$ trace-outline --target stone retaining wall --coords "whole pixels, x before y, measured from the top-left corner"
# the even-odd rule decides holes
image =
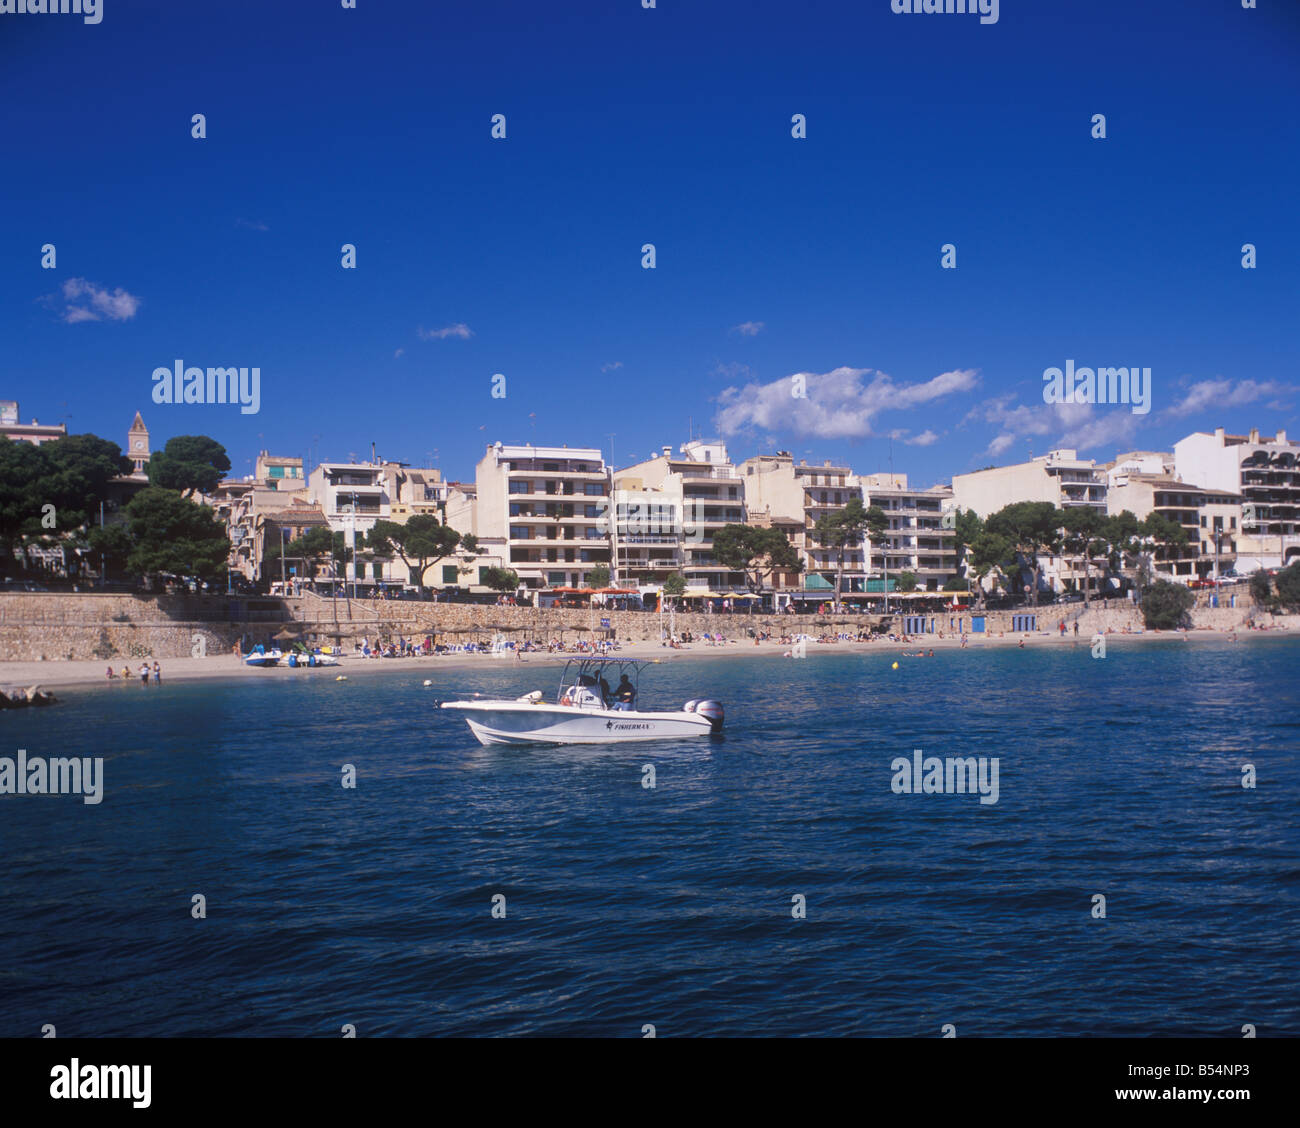
[[[248,603],[223,598],[46,593],[1,593],[0,598],[0,661],[172,658],[229,652],[237,643],[244,652],[257,642],[266,643],[292,617],[309,637],[325,643],[334,629],[334,606],[323,600],[253,601],[263,609],[249,622]],[[353,601],[354,620],[348,623],[346,603],[338,602],[339,627],[348,638],[436,634],[440,642],[484,636],[480,633],[457,636],[454,631],[500,624],[517,629],[506,637],[574,640],[602,636],[574,628],[597,627],[607,618],[617,638],[626,641],[659,640],[661,619],[658,613],[407,602]],[[879,622],[879,615],[796,615],[675,613],[671,618],[676,632],[713,633],[744,640],[750,628],[780,636],[796,633],[852,633]],[[1071,634],[1077,618],[1080,636],[1107,630],[1141,630],[1141,614],[1127,602],[1113,601],[1106,606],[1058,605],[986,613],[986,635],[1012,635],[1012,616],[1037,613],[1038,633],[1055,633],[1062,618]],[[1197,607],[1192,613],[1195,626],[1224,630],[1242,628],[1254,613],[1248,594],[1233,608]],[[969,632],[970,612],[926,614],[934,620],[934,633],[954,634],[957,621]],[[1253,616],[1261,624],[1286,625],[1288,618],[1264,613]],[[238,619],[219,618],[233,606],[240,607]]]

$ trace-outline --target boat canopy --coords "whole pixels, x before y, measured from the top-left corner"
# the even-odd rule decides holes
[[[645,666],[658,663],[658,659],[642,660],[608,657],[584,657],[568,659],[563,669],[557,694],[557,702],[562,698],[567,687],[576,686],[598,687],[606,667],[615,667],[614,675],[621,680],[622,674],[630,672],[630,681],[639,689],[639,674]]]

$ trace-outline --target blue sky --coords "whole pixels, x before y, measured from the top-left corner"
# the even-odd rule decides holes
[[[922,485],[1066,444],[1102,460],[1123,449],[1161,449],[1194,428],[1296,433],[1300,121],[1300,3],[1266,0],[1246,11],[1234,0],[1002,0],[996,25],[963,15],[894,15],[887,0],[658,0],[438,3],[313,0],[184,4],[105,0],[101,24],[62,15],[0,15],[0,137],[7,164],[0,188],[0,398],[20,400],[22,415],[121,440],[137,408],[159,447],[170,434],[209,433],[225,444],[240,475],[260,448],[331,460],[378,452],[468,478],[489,440],[600,445],[622,465],[695,432],[726,438],[736,459],[777,448],[874,472],[892,465]],[[1042,372],[1065,363],[1152,368],[1152,410],[1044,404]],[[261,367],[261,410],[152,403],[152,371],[174,363]],[[810,373],[807,401],[788,394],[795,373]],[[939,269],[942,244],[957,246],[957,270]],[[1258,269],[1240,268],[1244,242],[1258,245]],[[41,270],[40,246],[56,244],[57,269]],[[356,244],[358,269],[340,268],[342,244]],[[191,139],[190,117],[206,114],[208,139]],[[507,115],[507,140],[489,137],[494,113]],[[807,115],[807,140],[791,138],[792,114]],[[1107,139],[1091,139],[1092,114],[1107,115]],[[640,268],[645,242],[657,246],[657,269]],[[506,375],[506,399],[491,398],[492,374]]]

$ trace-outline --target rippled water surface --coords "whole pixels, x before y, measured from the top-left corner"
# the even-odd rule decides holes
[[[0,1036],[33,1035],[52,1022],[60,1035],[335,1035],[350,1022],[361,1036],[511,1034],[639,1036],[646,1022],[662,1035],[937,1035],[945,1022],[974,1035],[1235,1035],[1249,1021],[1264,1035],[1300,1035],[1300,991],[1296,983],[1300,880],[1300,639],[1231,644],[1128,643],[1093,661],[1087,649],[941,651],[931,660],[811,652],[808,660],[676,658],[645,672],[642,704],[673,708],[689,697],[718,697],[728,708],[724,738],[588,749],[480,748],[461,719],[433,705],[462,691],[554,693],[555,667],[400,667],[338,683],[328,671],[269,673],[265,681],[68,690],[54,709],[0,714],[0,755],[104,755],[107,794],[98,807],[71,797],[0,796]],[[999,802],[982,806],[974,795],[895,795],[890,761],[919,747],[926,755],[999,757]],[[206,895],[208,919],[191,919],[191,894]],[[340,787],[342,764],[357,766],[357,789]],[[1245,763],[1258,771],[1256,790],[1240,785]],[[1094,893],[1106,896],[1106,919],[1091,916]],[[656,766],[656,789],[642,787],[643,764]],[[506,895],[506,919],[490,915],[496,893]],[[806,897],[807,919],[792,918],[794,895]]]

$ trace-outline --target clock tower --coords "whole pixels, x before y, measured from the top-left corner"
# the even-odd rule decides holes
[[[133,469],[132,476],[146,476],[146,465],[150,460],[149,433],[138,410],[128,432],[127,457],[133,462]]]

